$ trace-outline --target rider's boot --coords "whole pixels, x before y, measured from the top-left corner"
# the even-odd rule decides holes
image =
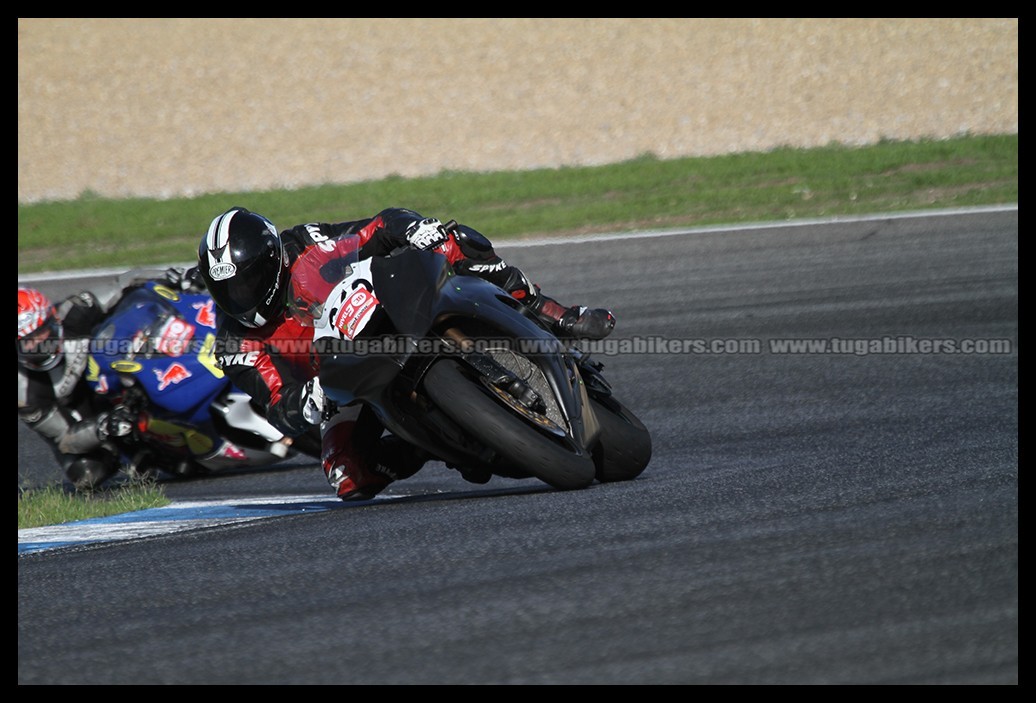
[[[428,453],[395,436],[388,435],[380,439],[375,453],[373,470],[392,479],[393,481],[406,479],[416,474],[431,457]]]
[[[605,309],[591,309],[584,306],[566,307],[542,293],[539,286],[532,283],[518,267],[504,264],[501,260],[499,265],[490,267],[489,273],[479,273],[480,269],[476,266],[471,267],[471,272],[483,277],[508,291],[512,297],[526,305],[556,335],[560,337],[600,340],[609,335],[614,328],[616,320],[612,313]]]
[[[584,306],[565,307],[556,301],[540,293],[531,304],[532,310],[560,337],[600,340],[608,336],[614,328],[616,320],[612,312],[605,309],[590,309]]]
[[[323,429],[322,446],[322,467],[329,483],[342,501],[359,501],[372,499],[394,481],[408,478],[418,471],[430,457],[407,443],[393,436],[377,437],[382,431],[379,424],[369,422],[369,418],[359,420],[348,417],[348,413],[340,413]]]

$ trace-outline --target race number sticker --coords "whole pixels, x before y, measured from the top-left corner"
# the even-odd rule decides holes
[[[156,336],[155,345],[155,350],[160,353],[175,357],[180,356],[187,352],[194,332],[194,326],[178,318],[174,317],[169,319]]]
[[[343,303],[334,320],[335,327],[349,340],[353,340],[369,321],[376,309],[378,301],[373,292],[361,287],[354,290]]]
[[[323,307],[321,318],[316,322],[315,339],[326,337],[354,340],[368,323],[380,304],[373,289],[369,259],[352,264],[350,275],[332,289]]]

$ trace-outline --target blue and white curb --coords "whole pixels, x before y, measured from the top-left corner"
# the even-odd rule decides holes
[[[273,517],[320,512],[353,506],[360,506],[403,496],[380,496],[370,501],[347,503],[321,494],[304,496],[277,496],[205,501],[176,502],[163,507],[43,527],[18,529],[18,551],[20,556],[52,549],[138,539],[208,527],[236,524]]]

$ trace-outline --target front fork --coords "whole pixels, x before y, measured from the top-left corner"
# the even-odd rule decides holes
[[[520,403],[534,412],[543,412],[547,406],[544,400],[522,379],[518,377],[489,356],[477,349],[473,341],[455,326],[444,331],[444,337],[455,346],[459,358],[485,377],[495,386],[503,390]]]

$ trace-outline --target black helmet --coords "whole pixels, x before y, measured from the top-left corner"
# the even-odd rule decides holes
[[[261,327],[279,314],[283,306],[288,267],[288,258],[277,230],[273,223],[264,217],[240,207],[234,207],[213,219],[199,246],[199,271],[215,303],[224,313],[249,327]]]

